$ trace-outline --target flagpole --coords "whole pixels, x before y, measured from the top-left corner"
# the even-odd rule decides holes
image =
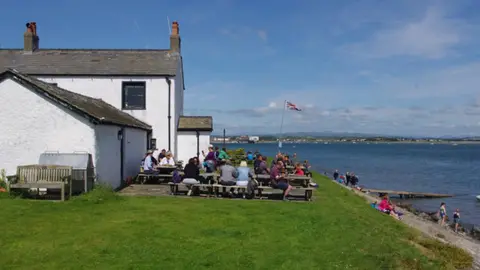
[[[283,136],[283,128],[284,116],[286,108],[286,104],[287,102],[288,101],[284,100],[284,104],[282,113],[280,129],[280,136],[278,142],[278,152],[280,152],[281,143],[281,139]]]

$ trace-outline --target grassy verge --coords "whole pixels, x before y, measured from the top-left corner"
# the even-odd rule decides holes
[[[2,234],[0,238],[1,264],[4,269],[231,269],[451,269],[471,263],[471,257],[461,250],[422,238],[410,229],[369,207],[363,199],[346,190],[341,189],[323,176],[314,175],[321,188],[315,193],[316,200],[311,203],[174,198],[170,197],[120,197],[105,189],[99,188],[88,194],[64,203],[58,203],[1,198],[2,212],[0,219]]]

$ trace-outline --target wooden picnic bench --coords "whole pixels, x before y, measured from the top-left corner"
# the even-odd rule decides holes
[[[171,193],[172,195],[176,195],[179,193],[178,188],[180,187],[184,187],[187,189],[186,193],[187,193],[195,188],[203,188],[207,190],[208,194],[208,196],[218,196],[220,192],[220,188],[224,189],[225,192],[227,188],[228,189],[235,189],[241,191],[241,193],[244,199],[246,196],[246,191],[247,187],[245,186],[238,186],[236,185],[230,186],[218,184],[200,184],[202,183],[195,184],[191,184],[177,183],[169,182],[170,187],[171,189]]]
[[[310,187],[293,186],[293,188],[291,192],[294,191],[304,191],[304,199],[307,201],[311,201],[312,199],[313,192],[314,188]],[[257,196],[260,198],[264,197],[263,196],[263,191],[268,190],[274,190],[274,188],[270,186],[258,186],[257,189]]]
[[[292,186],[296,186],[300,185],[306,188],[308,187],[311,182],[311,177],[307,176],[295,175],[289,174],[291,175],[287,175],[286,179]],[[266,174],[256,174],[255,176],[254,174],[254,179],[259,180],[260,185],[263,185],[264,180],[270,180],[270,175]]]
[[[17,167],[16,175],[8,176],[7,175],[9,191],[21,189],[37,189],[37,194],[39,193],[39,189],[41,188],[50,189],[59,189],[61,192],[61,200],[65,201],[65,193],[67,193],[69,198],[72,196],[72,166],[50,165],[23,165]]]

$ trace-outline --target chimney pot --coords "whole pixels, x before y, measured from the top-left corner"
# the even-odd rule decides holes
[[[39,38],[37,34],[36,26],[36,22],[30,22],[25,24],[27,28],[24,34],[24,51],[31,52],[35,51],[35,50],[39,49]]]
[[[180,53],[181,49],[181,39],[179,33],[179,24],[177,21],[173,21],[172,24],[172,28],[170,38],[170,51]]]

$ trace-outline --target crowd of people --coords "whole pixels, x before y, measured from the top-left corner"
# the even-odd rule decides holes
[[[261,177],[262,185],[266,185],[283,191],[283,200],[289,200],[289,194],[292,188],[287,179],[289,169],[292,174],[303,176],[311,176],[309,163],[306,159],[301,165],[297,160],[297,155],[293,154],[292,158],[288,155],[280,153],[277,154],[270,164],[267,164],[267,158],[258,152],[247,152],[238,166],[234,166],[230,157],[227,152],[226,148],[221,148],[210,145],[208,148],[208,152],[202,151],[203,161],[201,163],[197,157],[190,158],[183,169],[183,177],[173,181],[179,183],[181,182],[190,187],[188,195],[199,192],[199,188],[194,186],[197,184],[210,184],[212,179],[211,176],[203,177],[200,169],[204,169],[206,173],[211,173],[218,172],[219,176],[219,184],[223,185],[223,196],[230,197],[234,196],[235,191],[232,187],[227,191],[228,186],[244,187],[246,191],[245,197],[252,198],[259,183],[254,175],[267,175],[270,177]],[[155,164],[174,164],[173,155],[169,152],[163,153],[163,149],[158,158],[159,162],[152,156],[152,151],[148,152],[142,162],[144,173],[155,173]],[[248,166],[249,163],[254,166]],[[315,186],[316,184],[310,183]]]
[[[346,172],[345,175],[339,173],[338,170],[335,170],[333,174],[333,176],[334,180],[340,182],[338,183],[344,184],[347,186],[352,185],[350,186],[355,187],[358,185],[359,181],[359,179],[357,175],[354,174],[356,173],[350,172]]]

